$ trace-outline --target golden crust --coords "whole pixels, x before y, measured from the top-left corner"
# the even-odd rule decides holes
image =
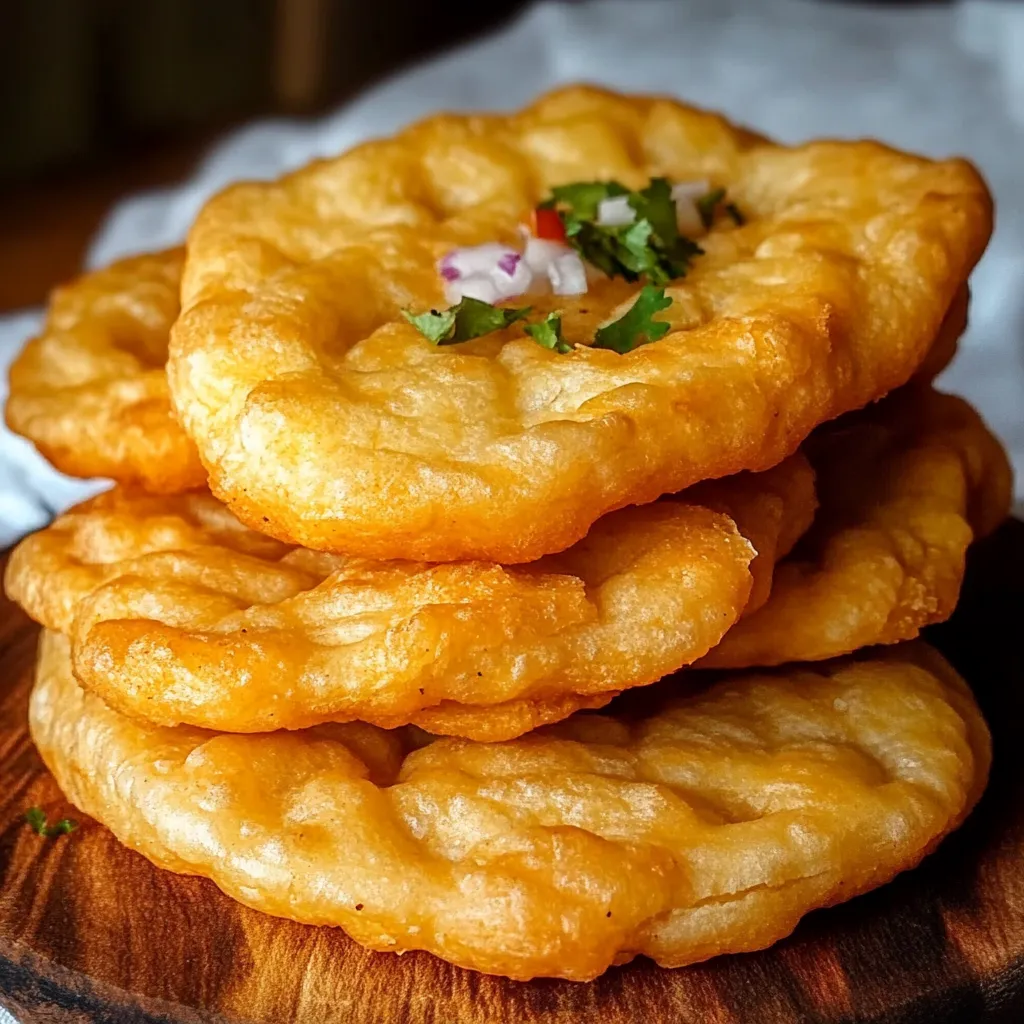
[[[700,664],[707,667],[736,668],[828,659],[874,644],[890,644],[916,637],[924,626],[947,619],[955,607],[963,578],[966,550],[972,539],[992,531],[1009,513],[1013,475],[1004,450],[973,409],[961,399],[918,386],[893,395],[874,408],[850,415],[815,434],[804,447],[815,467],[820,506],[815,523],[794,554],[775,568],[770,599],[760,610],[742,620]]]
[[[235,186],[210,201],[190,234],[183,287],[183,314],[173,330],[168,370],[175,407],[209,470],[212,488],[242,520],[292,542],[379,558],[525,560],[570,546],[606,511],[678,491],[702,479],[771,466],[793,451],[816,424],[871,401],[909,380],[991,234],[991,198],[975,170],[963,160],[928,161],[869,142],[819,142],[793,148],[764,144],[720,118],[670,101],[575,87],[548,94],[515,116],[439,116],[274,182]],[[554,183],[614,176],[635,187],[656,174],[724,184],[749,219],[745,226],[713,229],[687,278],[671,285],[670,334],[625,356],[583,345],[567,356],[549,352],[524,337],[519,326],[471,343],[434,348],[400,317],[400,310],[444,303],[433,261],[454,245],[515,237],[516,227]],[[560,306],[570,340],[584,340],[637,289],[617,279],[596,284],[585,297],[537,300],[537,312]]]
[[[126,259],[81,277],[52,295],[43,333],[30,341],[12,365],[5,421],[11,429],[32,441],[43,455],[61,471],[77,477],[107,477],[157,493],[175,493],[205,484],[206,476],[195,449],[171,411],[165,370],[169,330],[179,310],[179,290],[183,251],[171,251]]]
[[[960,339],[967,329],[969,313],[970,293],[968,286],[964,286],[960,291],[947,311],[937,335],[923,361],[915,372],[913,380],[919,383],[928,383],[932,381],[948,367],[957,354]]]
[[[990,758],[987,729],[966,687],[934,651],[914,644],[868,658],[722,679],[703,694],[672,700],[638,719],[585,715],[504,745],[445,739],[406,753],[402,735],[355,724],[247,737],[151,726],[122,716],[75,684],[64,638],[45,634],[29,715],[34,742],[70,800],[156,864],[174,871],[206,875],[231,896],[258,910],[312,924],[341,926],[358,941],[376,950],[424,949],[462,966],[521,979],[542,975],[584,980],[642,953],[673,967],[729,952],[761,948],[788,934],[803,914],[877,886],[915,864],[964,818],[983,788]]]
[[[9,559],[7,592],[41,623],[74,636],[75,671],[84,683],[122,711],[168,725],[183,723],[244,733],[358,719],[390,727],[413,721],[427,729],[487,739],[508,738],[586,707],[602,706],[617,690],[650,683],[703,655],[717,643],[747,605],[756,578],[759,601],[765,597],[780,540],[786,548],[809,523],[814,505],[811,471],[801,455],[772,470],[703,486],[700,501],[686,497],[616,512],[596,523],[588,537],[568,551],[529,566],[506,568],[488,563],[376,563],[293,548],[244,528],[209,493],[157,498],[112,491],[88,501],[21,543]]]

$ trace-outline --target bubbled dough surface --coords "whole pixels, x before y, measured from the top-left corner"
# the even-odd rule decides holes
[[[815,468],[820,506],[813,527],[790,557],[776,567],[769,601],[734,627],[701,665],[734,668],[826,659],[877,644],[890,644],[916,637],[923,627],[947,619],[956,606],[964,573],[966,553],[971,541],[992,531],[1008,515],[1012,493],[1012,473],[1005,450],[966,401],[919,386],[891,396],[879,405],[820,429],[804,447]]]
[[[179,290],[184,251],[174,250],[127,259],[83,276],[53,293],[42,333],[30,341],[11,367],[6,419],[11,429],[31,440],[58,470],[79,477],[107,477],[157,493],[174,493],[205,484],[206,476],[196,451],[171,411],[165,368],[170,327],[179,312]]]
[[[208,493],[152,498],[116,490],[86,502],[16,548],[5,577],[8,591],[38,622],[73,636],[75,669],[80,679],[120,710],[168,725],[181,723],[246,732],[358,719],[390,726],[413,722],[433,731],[490,739],[508,738],[586,707],[602,706],[618,690],[654,681],[707,653],[749,605],[766,599],[774,565],[808,526],[814,509],[812,473],[801,455],[768,472],[706,484],[689,495],[604,517],[573,549],[530,566],[506,568],[492,563],[384,563],[295,549],[245,528]]]
[[[606,511],[684,488],[702,479],[771,466],[793,451],[816,424],[875,399],[908,379],[922,360],[991,233],[990,197],[976,172],[964,161],[931,162],[869,142],[818,142],[795,148],[770,145],[715,116],[669,101],[579,87],[555,91],[513,116],[440,116],[275,182],[231,187],[204,207],[190,235],[183,287],[184,311],[173,332],[168,372],[175,406],[210,472],[211,487],[245,522],[311,547],[392,559],[529,561],[572,544]],[[671,284],[670,334],[625,356],[583,346],[565,357],[523,338],[520,327],[457,346],[432,347],[399,314],[444,303],[434,261],[453,246],[515,237],[517,226],[554,183],[615,177],[636,188],[659,174],[724,184],[750,221],[740,229],[723,220],[702,242],[707,250],[684,280]],[[587,341],[600,323],[629,305],[638,286],[617,279],[597,285],[585,297],[537,300],[537,312],[559,305],[570,340]]]
[[[46,633],[30,713],[32,738],[70,800],[161,867],[209,876],[229,895],[259,910],[313,924],[339,925],[361,943],[378,950],[425,949],[462,966],[523,979],[543,974],[583,980],[641,953],[672,967],[728,952],[761,948],[789,933],[803,914],[883,883],[918,860],[964,817],[984,786],[990,757],[987,730],[965,686],[935,651],[913,644],[865,659],[723,678],[704,693],[664,703],[641,717],[582,716],[507,744],[443,740],[410,752],[407,736],[358,724],[249,736],[150,726],[124,717],[75,684],[65,638]]]

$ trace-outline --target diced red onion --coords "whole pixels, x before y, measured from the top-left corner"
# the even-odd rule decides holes
[[[553,260],[548,269],[548,274],[554,294],[559,295],[577,295],[587,293],[588,285],[586,269],[582,259],[575,251],[570,250]]]
[[[500,258],[497,263],[497,267],[509,277],[514,276],[517,267],[523,255],[514,251],[509,251]]]
[[[446,299],[452,306],[467,296],[493,304],[529,293],[552,293],[562,295],[578,295],[586,292],[589,278],[588,267],[572,247],[556,241],[526,236],[523,253],[497,242],[452,250],[439,261],[438,270],[443,279]]]
[[[633,223],[636,218],[636,212],[630,205],[628,196],[623,195],[606,198],[599,202],[598,209],[597,223],[602,226],[623,226]]]
[[[444,276],[447,269],[453,269],[463,276],[481,273],[490,273],[505,255],[519,255],[514,248],[497,242],[493,242],[475,246],[467,246],[454,249],[445,255],[438,263],[439,272]]]
[[[446,283],[445,295],[452,304],[467,296],[492,303],[524,294],[531,289],[534,275],[517,250],[501,243],[486,243],[481,245],[462,247],[447,253],[438,263],[439,273]]]

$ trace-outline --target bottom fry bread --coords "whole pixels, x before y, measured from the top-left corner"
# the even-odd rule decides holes
[[[582,714],[518,740],[496,745],[447,738],[420,747],[411,732],[351,724],[247,736],[148,725],[123,716],[80,688],[71,674],[67,639],[44,633],[29,717],[34,741],[69,799],[155,863],[175,871],[205,875],[236,899],[258,910],[316,925],[338,925],[369,948],[396,952],[421,948],[462,966],[520,979],[546,975],[585,981],[641,953],[672,967],[730,952],[761,948],[788,934],[803,914],[879,885],[917,862],[961,821],[982,791],[989,763],[988,731],[965,685],[936,652],[918,643],[866,657],[766,673],[723,676],[704,692],[681,698],[656,687],[648,710],[626,717]]]
[[[969,404],[959,398],[918,386],[899,391],[877,405],[819,429],[803,446],[815,469],[820,506],[812,529],[803,536],[793,554],[775,567],[770,597],[764,606],[738,623],[699,665],[703,667],[738,668],[829,659],[872,645],[894,643],[915,638],[924,626],[945,620],[955,608],[963,578],[967,548],[972,540],[991,532],[1008,514],[1012,491],[1011,471],[1005,451]]]

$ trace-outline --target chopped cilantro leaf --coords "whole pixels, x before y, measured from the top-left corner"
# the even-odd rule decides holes
[[[703,224],[705,228],[710,228],[713,223],[716,209],[725,197],[726,190],[720,187],[710,191],[703,196],[695,200],[695,204]]]
[[[500,330],[525,317],[530,311],[530,307],[514,308],[498,307],[474,298],[464,297],[458,304],[443,311],[432,310],[427,313],[413,314],[403,309],[403,315],[427,340],[436,345],[452,344],[467,341]]]
[[[729,202],[724,207],[726,212],[737,226],[743,226],[746,222],[746,218],[734,202]]]
[[[526,317],[530,311],[530,307],[513,308],[497,307],[476,299],[465,297],[455,308],[455,327],[451,342],[455,343],[473,339],[504,328]]]
[[[675,202],[672,198],[670,184],[666,178],[653,178],[647,188],[637,192],[631,193],[629,199],[630,206],[636,211],[637,221],[647,220],[661,247],[667,249],[673,245],[679,235]]]
[[[615,254],[619,261],[637,276],[650,270],[657,262],[657,256],[650,244],[653,233],[653,227],[647,219],[638,219],[631,224],[620,229],[616,236]]]
[[[403,315],[427,340],[436,345],[442,343],[451,333],[454,326],[456,315],[455,307],[441,312],[434,310],[421,314],[413,314],[407,310],[402,311]]]
[[[653,320],[654,314],[668,308],[672,303],[672,299],[666,296],[663,288],[645,284],[630,308],[622,317],[598,329],[592,347],[612,350],[621,354],[625,354],[642,345],[659,340],[666,334],[670,326],[667,322]]]
[[[27,824],[39,835],[48,838],[52,838],[72,832],[77,826],[77,822],[67,818],[60,819],[52,826],[48,825],[46,813],[40,807],[32,807],[24,815]]]
[[[598,181],[574,183],[553,188],[549,204],[563,207],[565,212],[578,221],[592,221],[596,220],[600,203],[605,199],[629,194],[629,190],[619,182],[613,180],[604,182]]]
[[[561,354],[572,352],[573,346],[564,340],[562,333],[561,318],[560,313],[552,312],[541,322],[525,325],[525,331],[541,346]]]
[[[556,187],[546,205],[557,210],[562,220],[568,242],[590,263],[611,277],[619,276],[634,282],[645,275],[652,284],[661,285],[685,275],[691,260],[704,251],[694,242],[678,233],[676,204],[671,195],[671,185],[666,178],[654,178],[643,190],[631,191],[618,182],[584,182]],[[625,195],[637,218],[628,225],[602,225],[597,223],[601,200]]]

